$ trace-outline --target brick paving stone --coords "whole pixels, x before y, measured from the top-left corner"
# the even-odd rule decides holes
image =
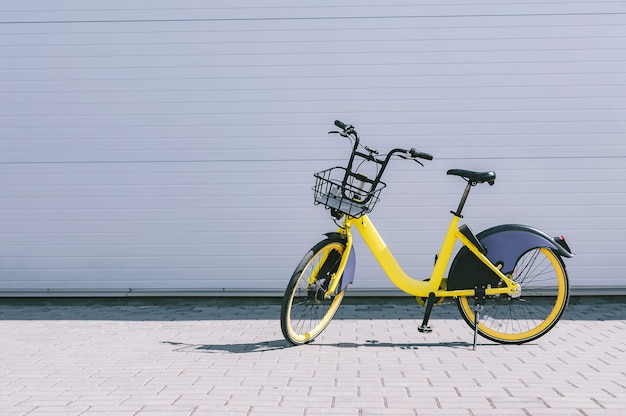
[[[623,297],[573,298],[564,317],[551,332],[537,341],[519,346],[504,346],[481,339],[477,351],[471,350],[472,332],[460,318],[453,303],[445,303],[432,311],[433,334],[417,333],[423,310],[412,299],[398,298],[387,299],[347,298],[329,328],[312,344],[292,348],[282,338],[278,321],[279,299],[176,298],[96,299],[0,299],[0,414],[9,416],[44,415],[146,415],[335,415],[525,415],[622,415],[626,405],[626,336],[626,310]]]

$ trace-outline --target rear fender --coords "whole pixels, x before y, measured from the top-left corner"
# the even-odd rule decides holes
[[[561,245],[556,239],[537,229],[524,225],[508,224],[494,227],[483,231],[476,236],[483,246],[487,248],[487,257],[492,263],[496,264],[500,262],[503,264],[502,270],[505,274],[512,272],[517,261],[523,254],[532,249],[539,248],[548,248],[563,257],[571,258],[573,255],[565,244]]]
[[[509,224],[494,227],[483,231],[475,236],[486,249],[486,256],[494,265],[498,266],[505,275],[513,272],[514,267],[521,256],[530,250],[537,248],[546,248],[550,249],[560,256],[569,258],[573,256],[566,243],[560,238],[553,238],[541,231],[525,225]],[[451,265],[448,281],[448,290],[471,289],[477,286],[484,286],[489,285],[496,286],[499,282],[499,277],[464,246],[457,254]]]

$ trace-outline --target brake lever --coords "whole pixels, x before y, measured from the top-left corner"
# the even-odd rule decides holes
[[[406,160],[412,160],[418,163],[419,164],[423,167],[424,167],[424,164],[421,162],[415,157],[411,155],[409,151],[405,152],[407,153],[398,154],[398,156]]]
[[[328,134],[338,134],[342,136],[347,138],[349,137],[347,133],[344,131],[329,131]]]

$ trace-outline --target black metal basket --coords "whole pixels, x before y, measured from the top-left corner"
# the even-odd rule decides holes
[[[343,214],[356,218],[372,211],[374,206],[378,202],[380,193],[386,185],[384,182],[371,179],[358,173],[351,172],[342,167],[335,167],[314,174],[316,181],[314,188],[314,200],[315,204],[321,204],[330,209]]]

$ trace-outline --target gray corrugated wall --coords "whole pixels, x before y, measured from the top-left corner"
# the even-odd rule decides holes
[[[0,8],[0,292],[13,294],[31,291],[60,293],[172,293],[243,290],[281,292],[300,257],[325,232],[335,228],[322,208],[312,206],[312,172],[344,162],[349,146],[344,140],[326,135],[336,117],[359,127],[364,143],[383,151],[392,147],[418,147],[436,156],[425,168],[400,160],[392,165],[386,179],[389,185],[372,217],[385,239],[410,274],[427,277],[449,218],[448,211],[456,206],[464,184],[444,174],[448,168],[493,169],[499,174],[496,187],[478,186],[470,197],[464,219],[475,231],[504,222],[527,223],[553,234],[565,234],[578,257],[567,262],[573,286],[626,287],[626,140],[626,11],[621,2],[553,2],[522,4],[466,1],[450,6],[428,1],[399,7],[379,2],[326,2],[308,7],[286,2],[217,2],[111,1],[98,5],[71,1],[3,1]],[[354,290],[392,288],[363,245],[357,240],[358,268]]]

